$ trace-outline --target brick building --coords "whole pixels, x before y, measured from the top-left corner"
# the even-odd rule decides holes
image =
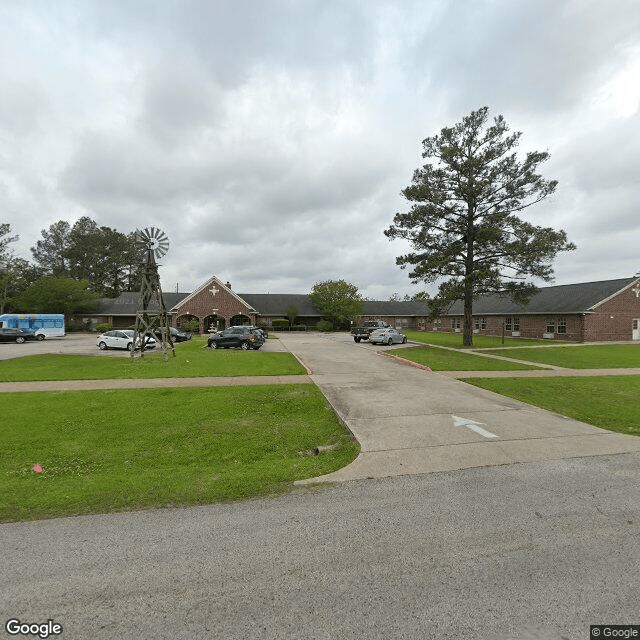
[[[640,340],[640,278],[630,278],[541,288],[527,306],[517,305],[499,294],[480,296],[474,303],[474,333],[487,335],[553,339],[577,342]],[[238,324],[265,324],[270,327],[273,319],[286,317],[287,307],[296,307],[298,323],[313,328],[322,317],[306,294],[238,294],[226,283],[213,276],[192,293],[166,293],[164,298],[173,326],[184,327],[189,320],[198,320],[200,334]],[[463,332],[463,310],[461,302],[457,302],[441,317],[431,322],[426,303],[418,301],[365,301],[361,320],[382,319],[400,329],[416,329],[446,332]],[[95,322],[107,322],[118,328],[131,326],[135,320],[139,293],[124,293],[119,298],[101,300],[99,309],[91,319]]]
[[[513,303],[510,299],[496,295],[481,295],[474,303],[474,332],[486,335],[502,335],[518,337],[554,339],[576,342],[640,340],[640,278],[631,278],[545,287],[541,288],[526,306]],[[459,300],[451,308],[448,313],[437,319],[430,328],[441,331],[461,332],[463,328],[463,304]]]

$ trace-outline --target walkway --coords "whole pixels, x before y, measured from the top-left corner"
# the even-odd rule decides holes
[[[302,482],[335,481],[422,473],[541,460],[546,460],[640,451],[640,438],[609,432],[452,379],[448,375],[408,366],[397,360],[379,356],[379,349],[367,344],[356,345],[350,337],[338,334],[323,335],[280,335],[281,342],[311,369],[311,378],[361,444],[361,453],[352,464],[332,474]],[[508,375],[538,373],[532,372],[507,372]],[[457,372],[469,378],[472,372]]]

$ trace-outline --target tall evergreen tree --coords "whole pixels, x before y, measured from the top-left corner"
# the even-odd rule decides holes
[[[534,277],[549,282],[554,274],[551,263],[558,252],[576,249],[568,240],[565,231],[531,225],[514,214],[543,200],[555,191],[558,182],[543,179],[536,171],[539,164],[548,159],[547,152],[528,152],[523,162],[519,161],[515,151],[522,133],[507,134],[509,129],[502,115],[495,117],[492,124],[488,124],[488,107],[483,107],[467,116],[454,126],[443,128],[439,134],[423,141],[423,158],[434,160],[414,172],[412,183],[401,192],[412,205],[408,213],[396,213],[392,225],[383,233],[391,239],[400,238],[409,241],[413,251],[397,258],[396,263],[402,268],[413,266],[409,276],[414,283],[441,281],[438,294],[430,303],[433,317],[442,313],[456,300],[464,300],[464,345],[471,346],[473,337],[473,299],[483,293],[500,292],[523,304],[538,290],[526,277]]]

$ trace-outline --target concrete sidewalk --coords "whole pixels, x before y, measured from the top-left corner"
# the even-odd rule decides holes
[[[279,336],[283,344],[312,370],[311,378],[361,444],[361,453],[352,464],[334,473],[299,483],[326,482],[432,472],[533,461],[622,453],[640,450],[640,438],[613,433],[468,385],[440,374],[407,366],[396,360],[379,356],[378,349],[366,344],[356,344],[346,335],[291,334]]]
[[[165,387],[202,387],[252,385],[307,384],[312,383],[307,375],[280,375],[276,376],[252,376],[218,377],[176,378],[127,379],[87,380],[47,381],[23,382],[8,382],[0,383],[0,392],[63,391],[111,389],[133,389]]]

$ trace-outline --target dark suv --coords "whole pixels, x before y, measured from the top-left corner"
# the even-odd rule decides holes
[[[236,326],[225,329],[212,335],[208,339],[208,346],[213,349],[222,348],[238,347],[244,350],[254,349],[257,350],[264,344],[264,338],[260,330],[254,328],[241,326]]]

